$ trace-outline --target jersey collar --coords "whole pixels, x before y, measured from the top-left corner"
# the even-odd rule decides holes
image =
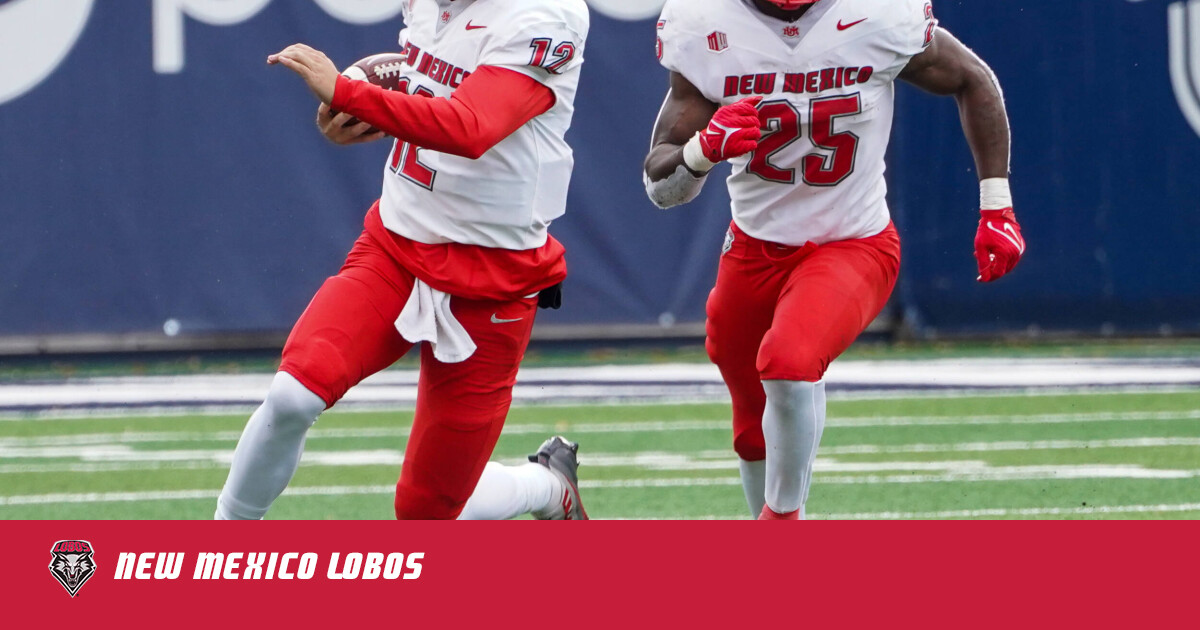
[[[474,5],[477,0],[435,0],[438,7],[438,15],[436,19],[435,34],[440,35],[445,28],[470,7]]]
[[[755,6],[753,0],[739,0],[746,10],[754,16],[758,22],[774,33],[775,38],[794,51],[805,38],[827,13],[837,4],[840,0],[823,0],[815,4],[798,20],[794,22],[779,19],[765,14]]]

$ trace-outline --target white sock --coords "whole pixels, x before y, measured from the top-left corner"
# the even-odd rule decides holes
[[[765,491],[765,502],[773,511],[783,514],[799,510],[803,518],[803,509],[811,482],[812,469],[824,425],[824,383],[772,380],[765,380],[763,386],[768,398],[763,420],[763,430],[767,449]]]
[[[490,461],[486,466],[479,482],[460,515],[458,520],[505,520],[527,513],[544,511],[559,502],[565,489],[557,477],[542,464],[530,463],[518,466],[506,466]]]
[[[740,475],[745,496],[752,518],[756,518],[761,514],[765,500],[765,490],[766,464],[765,460],[753,461],[744,460],[739,458]]]
[[[246,520],[261,519],[295,474],[304,445],[306,433],[325,408],[325,402],[289,374],[280,372],[275,375],[266,399],[250,418],[238,443],[227,480],[219,497],[215,518],[219,520]]]

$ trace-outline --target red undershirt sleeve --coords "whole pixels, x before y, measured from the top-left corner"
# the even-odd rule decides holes
[[[331,108],[336,111],[348,113],[398,139],[425,149],[476,159],[535,117],[548,111],[555,103],[556,98],[552,90],[528,75],[512,70],[491,66],[482,66],[466,78],[449,99],[406,94],[387,90],[364,81],[355,81],[339,75]]]

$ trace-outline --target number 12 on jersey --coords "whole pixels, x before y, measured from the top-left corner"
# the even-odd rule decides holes
[[[562,42],[556,47],[550,38],[537,38],[532,41],[530,46],[533,50],[530,66],[540,67],[553,74],[560,74],[570,63],[576,55],[576,46],[571,42]]]
[[[807,154],[802,160],[803,182],[811,186],[836,186],[846,179],[854,170],[859,139],[857,135],[849,131],[834,132],[834,123],[839,118],[861,113],[861,96],[857,94],[816,99],[810,102],[810,122],[808,134],[813,146],[824,151]],[[772,157],[797,140],[802,134],[800,112],[789,100],[763,102],[759,107],[767,126],[757,148],[746,167],[747,171],[767,181],[788,184],[796,184],[796,168],[779,168],[772,161]]]

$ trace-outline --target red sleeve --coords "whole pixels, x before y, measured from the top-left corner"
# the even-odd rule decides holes
[[[483,66],[466,78],[449,99],[406,94],[387,90],[364,81],[355,81],[339,75],[331,108],[336,111],[348,113],[398,139],[425,149],[476,159],[535,117],[549,110],[555,104],[555,96],[552,90],[531,77],[516,71],[492,66]]]

